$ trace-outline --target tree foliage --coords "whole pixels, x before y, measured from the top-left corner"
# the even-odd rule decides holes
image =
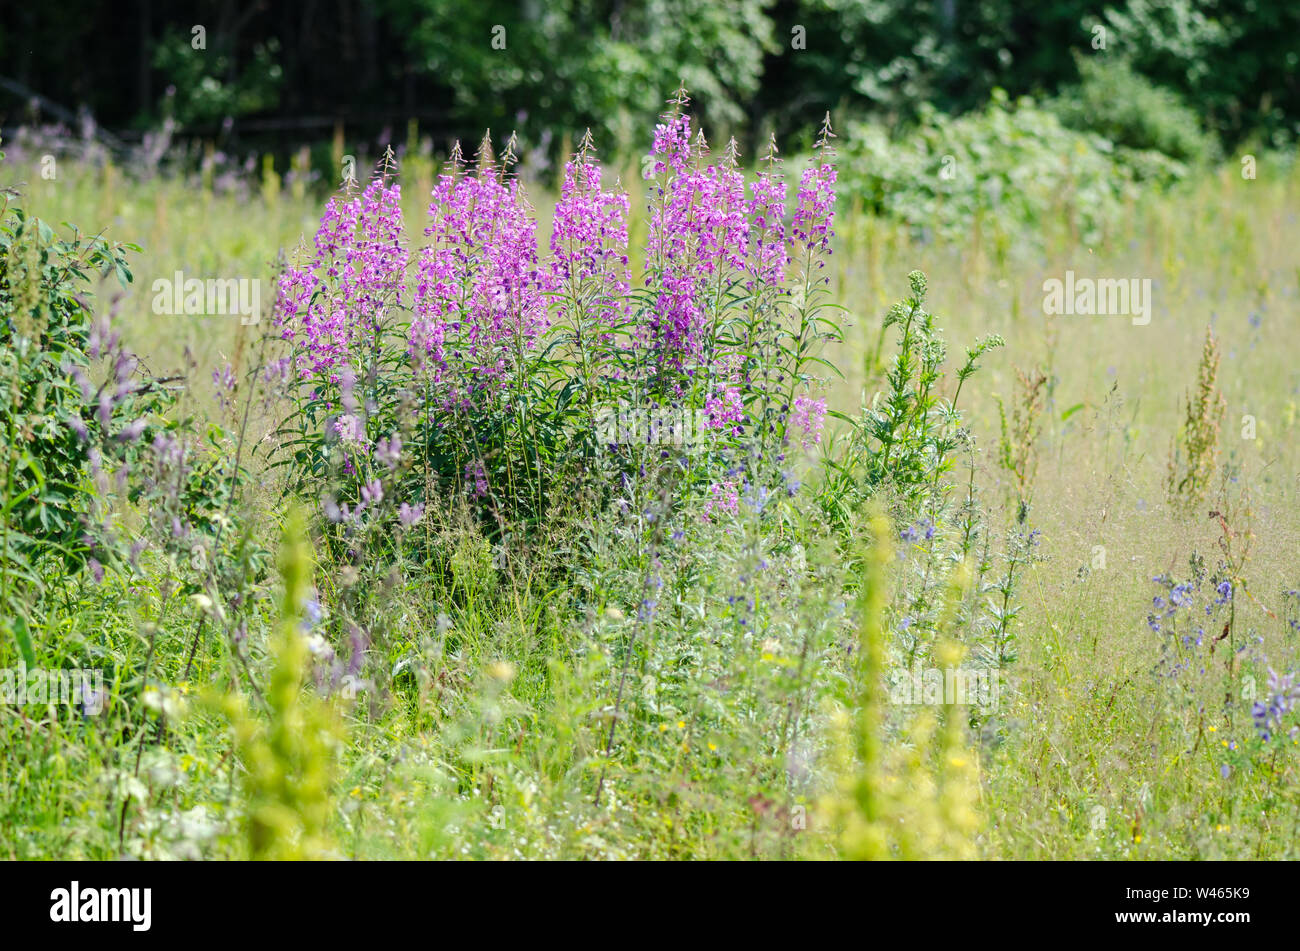
[[[414,116],[434,135],[479,135],[485,126],[518,128],[558,147],[560,138],[591,126],[608,142],[631,143],[636,122],[659,111],[658,91],[684,82],[693,91],[705,123],[764,142],[768,133],[814,135],[809,117],[827,111],[911,123],[924,103],[954,115],[982,105],[995,88],[1044,99],[1084,83],[1084,93],[1118,83],[1155,106],[1179,96],[1210,132],[1232,145],[1255,134],[1275,144],[1294,138],[1300,119],[1300,6],[1251,0],[1124,0],[1101,7],[1081,0],[1026,4],[1005,0],[675,0],[482,0],[471,5],[437,0],[344,0],[327,6],[308,0],[246,6],[230,0],[203,0],[180,8],[143,0],[127,13],[81,0],[17,6],[0,24],[0,119],[27,121],[34,93],[72,113],[84,106],[105,125],[146,127],[172,115],[188,133],[220,134],[228,117],[307,135],[341,120],[372,135]],[[1197,129],[1178,133],[1174,155],[1185,151]],[[1120,132],[1132,131],[1131,117],[1122,118]],[[205,31],[202,47],[194,43],[198,25]],[[1161,92],[1146,96],[1147,80]]]

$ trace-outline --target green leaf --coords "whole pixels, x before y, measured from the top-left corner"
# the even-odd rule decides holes
[[[30,668],[37,666],[36,658],[28,629],[24,618],[20,614],[15,614],[4,622],[10,629],[16,642],[21,655],[26,664]]]

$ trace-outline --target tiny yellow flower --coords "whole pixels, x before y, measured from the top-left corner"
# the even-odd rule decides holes
[[[677,727],[680,729],[685,729],[686,725],[685,721],[679,720],[677,723]]]

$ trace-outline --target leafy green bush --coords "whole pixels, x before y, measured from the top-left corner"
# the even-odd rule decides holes
[[[28,664],[36,660],[27,628],[41,609],[41,595],[53,580],[61,583],[87,566],[98,580],[106,565],[137,562],[150,543],[183,562],[195,563],[199,547],[206,553],[218,535],[218,511],[232,486],[229,465],[217,445],[200,451],[193,418],[172,418],[182,378],[150,375],[112,326],[113,307],[95,313],[88,288],[93,276],[114,274],[124,288],[133,278],[125,255],[138,246],[85,236],[70,224],[71,237],[61,238],[46,222],[25,212],[10,190],[0,208],[0,442],[0,608]],[[139,506],[143,518],[119,518],[118,506],[125,501]],[[221,432],[214,425],[206,434],[215,443]]]
[[[926,107],[916,128],[902,139],[891,139],[882,127],[862,123],[851,126],[847,140],[843,190],[873,213],[902,218],[921,236],[936,231],[942,238],[954,238],[969,231],[976,219],[996,216],[1003,226],[1037,225],[1067,212],[1073,217],[1085,242],[1097,241],[1125,202],[1136,197],[1141,186],[1165,187],[1185,177],[1186,165],[1159,153],[1117,147],[1101,136],[1065,128],[1057,117],[1025,98],[1013,103],[999,90],[986,110],[954,119]]]
[[[1045,104],[1067,128],[1100,134],[1118,146],[1139,150],[1155,150],[1182,162],[1199,163],[1212,158],[1218,150],[1214,137],[1204,131],[1197,115],[1178,94],[1133,71],[1127,59],[1098,57],[1078,57],[1081,81]]]
[[[222,31],[214,31],[211,40],[213,47],[209,54],[206,44],[198,53],[192,45],[196,40],[189,27],[171,27],[153,47],[153,67],[169,80],[169,90],[163,111],[182,125],[217,122],[228,116],[243,115],[273,108],[277,104],[282,76],[279,41],[275,36],[252,47],[250,60],[239,70],[230,37]]]
[[[0,345],[4,346],[0,361],[0,420],[7,448],[4,465],[7,528],[19,551],[50,545],[72,556],[79,547],[81,505],[75,495],[95,446],[116,441],[130,421],[156,409],[164,394],[152,387],[117,398],[116,381],[94,390],[77,385],[90,370],[90,353],[106,343],[94,322],[83,287],[96,269],[116,269],[124,281],[130,278],[123,255],[128,246],[112,245],[100,238],[60,240],[45,222],[27,216],[22,208],[13,206],[0,224]]]
[[[1141,38],[1128,44],[1134,68],[1157,83],[1180,93],[1210,127],[1232,145],[1256,133],[1277,148],[1296,140],[1300,87],[1296,81],[1297,59],[1295,38],[1300,28],[1300,7],[1290,3],[1262,3],[1257,0],[1128,0],[1124,4],[1108,5],[1102,18],[1112,37]]]

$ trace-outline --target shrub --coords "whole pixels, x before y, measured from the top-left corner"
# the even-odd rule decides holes
[[[146,555],[164,560],[167,583],[190,595],[206,588],[215,597],[219,542],[240,482],[218,425],[201,426],[183,404],[187,381],[183,374],[161,377],[149,372],[113,325],[118,296],[96,313],[87,285],[112,273],[124,289],[133,277],[126,255],[138,246],[84,235],[71,225],[71,237],[59,237],[46,222],[27,214],[9,191],[0,210],[0,428],[5,448],[0,459],[0,609],[28,665],[35,665],[37,648],[28,632],[43,612],[49,591],[75,582],[83,568],[98,582],[109,568],[142,574]]]
[[[1184,164],[1160,154],[1117,147],[1099,135],[1065,128],[1056,116],[1025,98],[1012,103],[999,90],[985,109],[955,119],[924,108],[916,126],[908,135],[892,140],[882,127],[861,123],[850,127],[844,174],[844,194],[875,214],[892,216],[908,223],[918,236],[954,239],[968,232],[976,220],[996,217],[1002,227],[1028,226],[1038,232],[1052,219],[1059,218],[1063,201],[1085,242],[1098,241],[1126,203],[1137,198],[1141,187],[1166,187],[1185,177]]]
[[[85,237],[74,228],[71,237],[61,239],[46,222],[28,215],[8,191],[0,208],[0,436],[5,444],[0,463],[0,609],[13,629],[26,662],[35,663],[27,631],[47,577],[63,578],[89,565],[97,575],[106,561],[126,555],[131,543],[105,519],[101,501],[110,494],[111,475],[138,467],[167,426],[163,414],[175,400],[167,381],[143,373],[138,358],[123,346],[111,323],[111,313],[94,314],[86,286],[97,273],[113,272],[124,287],[133,278],[125,256],[137,246]]]
[[[1077,58],[1081,81],[1044,104],[1067,128],[1099,134],[1118,146],[1139,151],[1155,151],[1184,163],[1202,163],[1216,156],[1217,148],[1213,136],[1203,130],[1197,113],[1185,104],[1178,94],[1134,71],[1126,60],[1083,56]]]

